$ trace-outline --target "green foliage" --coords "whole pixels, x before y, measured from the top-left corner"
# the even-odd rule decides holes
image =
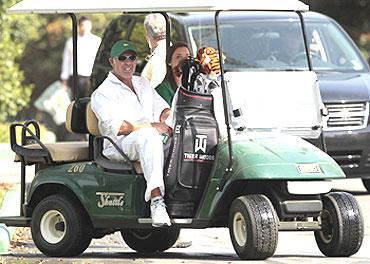
[[[10,139],[9,134],[9,125],[11,124],[5,123],[0,123],[0,143],[5,143],[9,142]]]
[[[0,143],[10,143],[10,133],[9,131],[10,123],[0,123]],[[48,135],[49,132],[45,126],[40,124],[39,123],[41,139],[42,142],[46,142],[50,141],[48,137],[49,133]],[[17,139],[21,139],[21,128],[20,128],[16,130],[17,138]],[[34,131],[33,126],[30,126],[31,131],[35,132]],[[20,123],[23,123],[21,120]]]
[[[0,83],[0,121],[4,121],[9,116],[15,116],[17,112],[28,104],[33,86],[24,84],[24,75],[18,66],[17,61],[22,55],[27,42],[37,36],[37,28],[41,21],[38,19],[32,18],[29,16],[16,16],[6,14],[6,9],[17,2],[16,0],[2,0],[0,3]]]

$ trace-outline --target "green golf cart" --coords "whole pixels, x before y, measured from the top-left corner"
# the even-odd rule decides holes
[[[222,43],[233,39],[222,38],[222,32],[233,30],[223,25],[229,12],[290,12],[296,17],[301,33],[305,31],[301,13],[308,10],[308,6],[296,0],[223,1],[192,1],[137,0],[132,2],[116,0],[104,1],[67,0],[63,1],[50,0],[42,2],[35,0],[23,0],[9,9],[8,13],[69,14],[73,23],[74,73],[77,77],[77,31],[76,14],[118,12],[139,14],[153,12],[163,13],[167,21],[167,46],[170,45],[171,13],[213,12],[215,37],[218,50],[226,55],[226,62],[221,64],[221,102],[216,104],[212,95],[203,95],[185,89],[181,89],[182,99],[177,108],[181,114],[174,130],[171,152],[164,168],[166,191],[166,202],[172,223],[172,227],[152,228],[149,206],[143,199],[146,186],[140,163],[130,160],[111,139],[100,135],[96,118],[91,108],[89,98],[80,98],[75,77],[74,86],[74,99],[67,111],[67,129],[71,132],[90,135],[87,142],[60,142],[49,144],[40,141],[40,131],[36,121],[11,124],[11,147],[21,165],[21,193],[20,216],[0,217],[0,222],[10,226],[31,226],[33,240],[38,249],[46,255],[64,257],[79,255],[86,250],[93,238],[98,238],[119,231],[129,247],[139,252],[161,252],[170,248],[177,239],[181,228],[229,227],[233,247],[241,259],[265,259],[274,255],[278,241],[278,231],[313,231],[319,248],[325,256],[351,256],[359,250],[364,236],[363,218],[358,203],[352,195],[344,192],[331,192],[332,186],[331,180],[345,178],[343,171],[326,153],[295,135],[291,135],[292,129],[268,130],[266,113],[262,108],[253,113],[260,95],[251,91],[263,91],[258,85],[270,80],[262,89],[272,89],[271,85],[284,82],[279,93],[268,90],[263,94],[267,97],[276,98],[285,92],[284,87],[305,96],[304,107],[300,104],[280,109],[291,111],[314,109],[306,115],[318,122],[309,129],[319,136],[324,121],[319,92],[313,71],[293,70],[281,73],[273,72],[260,72],[244,73],[240,64],[238,68],[227,68],[228,52]],[[243,96],[243,91],[251,92],[240,103],[245,115],[245,127],[233,131],[232,119],[241,116],[235,114],[227,99],[229,95]],[[110,142],[121,156],[119,161],[108,160],[103,154],[104,142]],[[26,167],[34,164],[36,168],[35,178],[26,192]],[[304,58],[312,70],[305,34],[300,34],[305,49]],[[222,108],[223,121],[215,120],[216,105]],[[277,63],[272,59],[259,59],[259,63]],[[310,79],[309,92],[298,90],[307,85]],[[290,84],[291,79],[300,82],[299,86]],[[306,130],[298,125],[297,130]],[[320,137],[324,147],[326,141]],[[297,100],[289,99],[292,104]]]

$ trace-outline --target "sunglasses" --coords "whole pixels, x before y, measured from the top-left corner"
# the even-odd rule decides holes
[[[119,61],[134,61],[138,58],[137,57],[136,55],[131,55],[127,56],[123,55],[120,55],[118,58]]]

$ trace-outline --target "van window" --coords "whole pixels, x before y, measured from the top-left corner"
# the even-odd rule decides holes
[[[314,71],[336,71],[345,72],[362,71],[366,68],[359,55],[354,48],[349,38],[331,21],[309,21],[306,23],[307,33],[307,37],[309,44]]]

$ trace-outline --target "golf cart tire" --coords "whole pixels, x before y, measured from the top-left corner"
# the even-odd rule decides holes
[[[176,227],[167,227],[163,228],[141,229],[125,229],[121,230],[121,234],[124,240],[129,247],[134,250],[141,253],[150,252],[162,252],[172,247],[178,239],[180,231],[180,228]]]
[[[65,195],[60,194],[56,194],[47,197],[40,201],[35,208],[32,215],[31,226],[31,231],[33,240],[37,248],[46,255],[52,257],[67,257],[76,256],[84,252],[91,242],[92,236],[92,230],[90,221],[86,213],[78,201],[72,199]]]
[[[263,260],[272,256],[276,250],[278,239],[278,219],[272,204],[266,196],[258,194],[248,195],[238,197],[232,202],[229,213],[229,231],[233,246],[237,254],[241,259],[248,260]]]
[[[362,214],[358,203],[355,198],[351,194],[343,192],[333,192],[322,196],[323,206],[323,211],[321,212],[322,230],[319,231],[315,231],[315,238],[320,251],[325,255],[329,257],[347,257],[356,253],[361,246],[364,234],[364,226]]]
[[[369,194],[370,190],[370,178],[363,178],[362,180],[363,184]]]

